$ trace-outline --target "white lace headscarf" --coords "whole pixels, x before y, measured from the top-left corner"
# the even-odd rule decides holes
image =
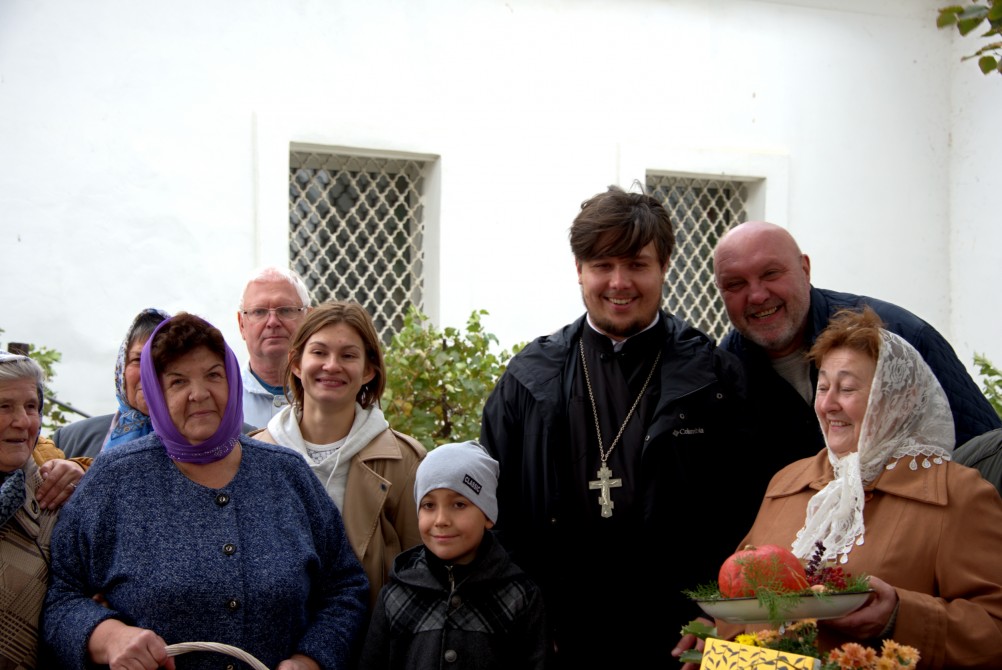
[[[804,527],[798,533],[792,548],[795,555],[806,561],[816,552],[816,542],[821,541],[826,549],[822,560],[836,560],[845,564],[854,545],[863,545],[865,528],[863,521],[864,487],[874,482],[885,468],[906,467],[917,471],[950,460],[955,440],[953,419],[947,398],[934,374],[917,351],[898,335],[881,329],[881,345],[856,451],[839,457],[829,448],[828,455],[834,470],[834,479],[809,500]],[[912,459],[899,466],[899,461],[908,457]]]

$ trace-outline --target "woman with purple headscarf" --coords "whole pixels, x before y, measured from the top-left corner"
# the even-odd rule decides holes
[[[83,668],[96,664],[120,668],[206,668],[219,666],[220,657],[210,652],[188,653],[175,661],[166,646],[183,642],[216,642],[241,648],[272,668],[291,670],[347,667],[354,653],[364,616],[368,582],[349,544],[338,511],[301,457],[285,448],[266,445],[242,435],[241,380],[237,360],[218,330],[200,318],[183,312],[159,325],[142,351],[141,378],[154,433],[111,450],[98,459],[62,514],[53,535],[52,581],[46,599],[43,634],[63,668]]]

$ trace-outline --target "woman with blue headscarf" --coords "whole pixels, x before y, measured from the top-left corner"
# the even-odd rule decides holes
[[[140,377],[140,363],[142,350],[154,329],[171,315],[159,309],[148,308],[141,311],[133,320],[119,348],[115,370],[116,395],[118,407],[115,413],[87,418],[57,429],[52,437],[55,446],[64,452],[67,457],[95,457],[104,448],[116,446],[149,434],[152,430]]]
[[[242,435],[242,390],[238,362],[218,330],[197,316],[182,313],[159,324],[142,352],[141,380],[154,433],[106,451],[95,463],[64,511],[53,535],[53,567],[42,632],[64,668],[85,668],[92,664],[136,668],[176,667],[166,646],[183,642],[216,642],[240,648],[277,670],[311,670],[346,667],[353,655],[364,616],[368,582],[349,544],[338,511],[301,457],[288,449],[261,443]],[[210,652],[196,652],[177,662],[177,667],[208,668],[219,664]],[[107,607],[92,599],[101,593]]]

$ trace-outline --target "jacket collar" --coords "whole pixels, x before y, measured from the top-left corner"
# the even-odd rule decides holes
[[[658,322],[653,329],[662,333],[665,353],[661,367],[661,405],[666,404],[717,381],[716,372],[709,363],[714,345],[705,334],[662,310]],[[582,314],[576,321],[549,335],[538,338],[509,362],[508,370],[536,399],[546,399],[549,385],[571,367],[570,361],[576,356],[576,347],[587,318]]]
[[[398,460],[402,458],[402,449],[398,441],[391,430],[384,430],[371,441],[358,453],[357,458],[363,461],[376,460]]]

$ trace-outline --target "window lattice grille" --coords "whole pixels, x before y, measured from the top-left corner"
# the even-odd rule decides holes
[[[293,151],[290,155],[289,195],[290,199],[290,265],[303,277],[316,304],[331,299],[358,301],[370,314],[383,341],[387,342],[403,325],[403,318],[410,304],[423,311],[423,191],[429,164],[422,161]]]
[[[732,226],[745,220],[748,196],[746,184],[742,182],[702,178],[648,175],[646,180],[649,192],[665,206],[672,220],[676,243],[663,291],[663,304],[668,311],[679,316],[719,341],[728,330],[730,324],[713,278],[712,252],[719,238]]]

